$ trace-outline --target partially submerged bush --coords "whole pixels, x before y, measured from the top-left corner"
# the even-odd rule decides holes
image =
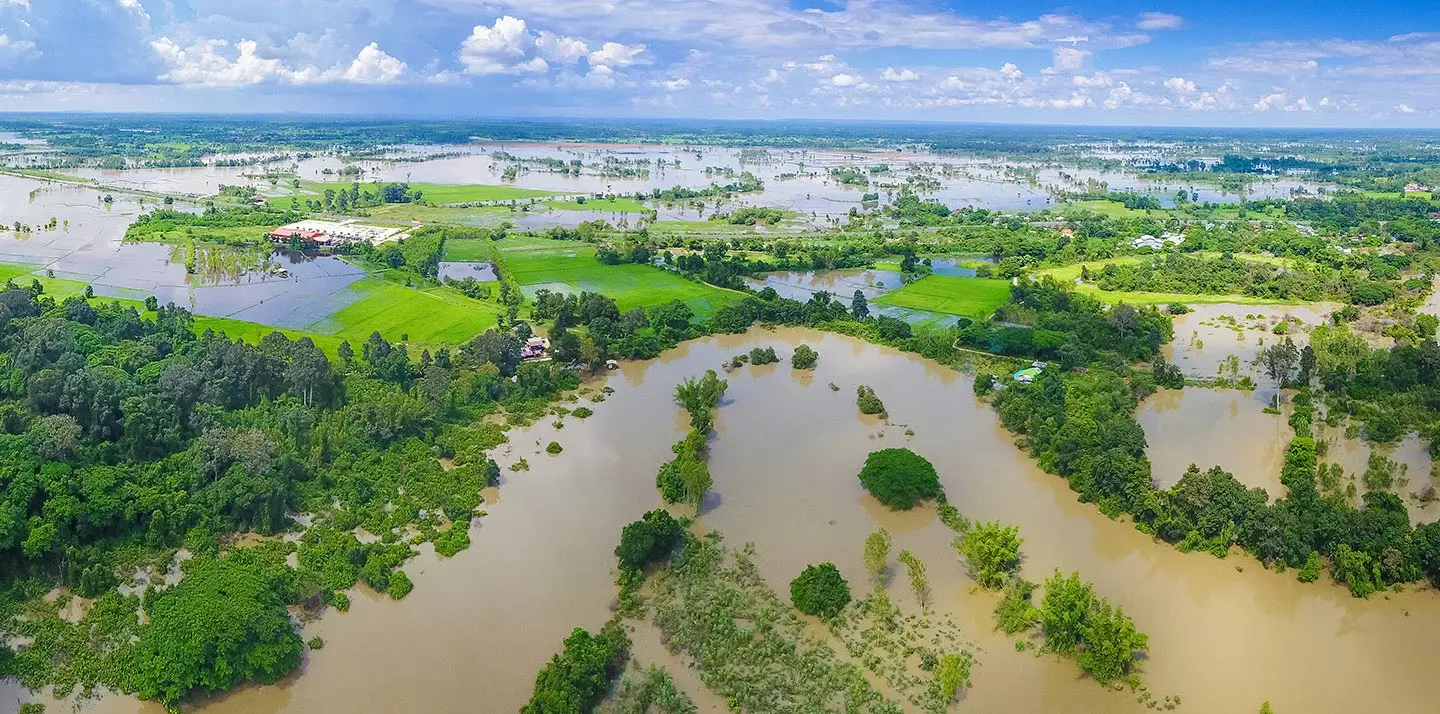
[[[827,562],[809,566],[791,582],[791,599],[796,608],[805,613],[827,619],[835,617],[852,600],[849,586],[833,563]]]

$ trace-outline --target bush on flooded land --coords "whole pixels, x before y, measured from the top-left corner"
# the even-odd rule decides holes
[[[801,343],[795,350],[791,360],[793,368],[808,370],[815,368],[818,360],[818,352],[809,346]]]
[[[848,584],[832,562],[809,566],[791,582],[790,590],[792,603],[802,612],[826,619],[834,618],[850,602],[851,596]]]
[[[609,688],[611,680],[618,675],[629,655],[630,640],[619,620],[612,620],[603,627],[597,636],[577,627],[564,641],[564,648],[537,674],[531,699],[521,710],[521,714],[584,714],[593,710]]]
[[[857,389],[857,403],[860,413],[867,415],[878,415],[885,419],[887,413],[883,403],[878,397],[871,387],[864,385],[860,385]]]
[[[929,461],[908,449],[902,448],[891,448],[873,452],[868,456],[859,476],[862,485],[881,503],[893,509],[909,510],[922,500],[937,498],[943,494],[935,468]]]
[[[684,535],[683,527],[667,512],[661,509],[655,509],[644,514],[643,518],[626,525],[622,530],[620,544],[614,549],[621,568],[628,570],[642,570],[647,566],[666,558],[682,540]]]

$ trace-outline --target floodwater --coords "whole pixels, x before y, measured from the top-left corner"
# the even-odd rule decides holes
[[[155,295],[161,303],[173,303],[201,315],[234,318],[295,329],[311,326],[323,333],[328,316],[363,297],[349,287],[366,273],[336,257],[281,253],[257,260],[256,249],[203,248],[213,260],[195,262],[229,266],[222,270],[188,270],[183,250],[165,244],[124,242],[125,232],[140,214],[158,208],[158,202],[115,193],[110,203],[104,202],[105,193],[86,187],[0,175],[0,263],[34,265],[36,276],[46,274],[91,285],[99,296],[134,299]],[[30,233],[19,233],[9,229],[17,222],[33,227]],[[55,228],[45,228],[53,219]]]
[[[500,712],[517,710],[529,695],[534,676],[573,626],[596,628],[608,618],[615,591],[612,550],[623,524],[660,504],[652,478],[687,424],[671,397],[673,385],[754,346],[772,346],[786,358],[801,341],[819,349],[819,365],[813,373],[795,372],[785,363],[731,372],[710,450],[715,486],[697,528],[720,530],[731,544],[756,543],[760,571],[779,592],[808,563],[832,560],[857,588],[867,579],[860,558],[865,535],[881,526],[928,565],[936,608],[951,614],[980,649],[973,684],[957,711],[1123,713],[1148,711],[1128,693],[1109,691],[1086,679],[1072,661],[1015,651],[1014,640],[992,633],[994,594],[975,591],[950,546],[951,534],[928,508],[893,514],[865,494],[855,477],[868,451],[889,446],[909,447],[935,462],[951,502],[970,517],[1019,525],[1026,578],[1040,581],[1056,568],[1079,571],[1150,634],[1151,649],[1141,677],[1155,696],[1181,695],[1185,712],[1252,712],[1269,700],[1277,712],[1369,712],[1380,695],[1388,711],[1433,711],[1430,665],[1440,658],[1440,596],[1432,591],[1390,593],[1359,601],[1327,581],[1300,584],[1291,573],[1268,572],[1248,557],[1181,553],[1079,502],[1061,479],[1038,471],[972,393],[971,379],[923,359],[842,337],[795,328],[694,341],[647,363],[627,363],[607,380],[614,391],[588,419],[518,430],[496,456],[504,467],[525,456],[531,470],[511,473],[488,497],[470,549],[446,561],[427,551],[405,567],[418,586],[408,599],[392,602],[361,592],[349,613],[331,612],[305,628],[304,636],[321,635],[327,647],[308,656],[302,674],[275,686],[247,688],[194,708],[207,714],[354,711]],[[858,384],[870,384],[887,404],[891,423],[860,418],[852,397]],[[97,703],[92,711],[160,713],[160,707],[113,696]],[[646,640],[636,648],[648,660],[681,661]],[[901,608],[915,607],[901,576],[891,584]],[[541,446],[554,438],[566,448],[557,456],[545,455]],[[1217,458],[1232,445],[1211,444]],[[697,682],[688,670],[677,681]]]
[[[1264,488],[1273,500],[1287,493],[1279,478],[1285,450],[1293,434],[1284,416],[1265,413],[1269,398],[1258,390],[1252,391],[1188,388],[1183,390],[1161,390],[1145,399],[1135,417],[1145,430],[1154,481],[1163,488],[1178,482],[1190,464],[1195,464],[1204,469],[1219,465],[1247,486]]]
[[[486,262],[447,262],[439,262],[438,269],[438,276],[442,279],[447,278],[457,280],[463,280],[468,277],[481,282],[492,282],[498,280],[493,263]]]
[[[900,272],[871,269],[859,270],[794,271],[763,273],[756,276],[743,278],[746,285],[756,290],[762,290],[767,287],[773,288],[780,297],[804,302],[809,301],[814,294],[821,291],[829,292],[832,297],[844,301],[850,300],[857,289],[869,300],[903,286]]]
[[[1261,348],[1290,337],[1300,349],[1308,343],[1308,329],[1325,323],[1329,314],[1337,306],[1329,303],[1318,303],[1307,305],[1273,305],[1191,304],[1191,312],[1174,318],[1174,340],[1162,348],[1166,358],[1190,377],[1213,378],[1219,375],[1230,357],[1235,357],[1237,370],[1233,373],[1227,368],[1224,373],[1227,377],[1249,375],[1263,388],[1273,390],[1255,361]],[[1273,334],[1274,326],[1289,318],[1289,331],[1283,335]]]
[[[251,185],[270,195],[286,193],[288,177],[267,176],[266,171],[277,171],[314,181],[338,180],[500,184],[558,193],[613,193],[630,195],[678,186],[695,189],[731,183],[743,172],[751,172],[765,183],[763,192],[734,197],[730,204],[772,206],[793,210],[815,225],[842,218],[870,192],[887,203],[907,189],[955,208],[966,206],[1009,211],[1040,210],[1053,205],[1055,193],[1112,189],[1154,194],[1169,206],[1180,187],[1207,202],[1236,202],[1241,195],[1202,185],[1171,185],[1124,172],[1049,167],[977,157],[909,151],[863,152],[828,150],[733,148],[706,146],[640,146],[539,143],[490,143],[467,145],[412,146],[385,159],[360,159],[349,165],[362,173],[341,176],[347,163],[334,155],[252,166],[122,170],[76,169],[67,172],[117,187],[200,196],[214,195],[222,185]],[[1245,191],[1249,198],[1285,197],[1298,188],[1312,191],[1320,185],[1287,179],[1253,184]],[[572,225],[582,219],[560,211],[522,216],[525,227]],[[659,208],[664,219],[701,220],[705,217],[686,201],[674,201]],[[855,172],[864,183],[843,183],[831,170]]]

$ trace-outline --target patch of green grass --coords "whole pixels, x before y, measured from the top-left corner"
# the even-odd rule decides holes
[[[1009,300],[1011,284],[1007,281],[931,275],[877,298],[876,303],[898,307],[984,319]]]
[[[502,185],[468,184],[450,184],[411,182],[408,186],[413,190],[420,191],[424,202],[437,205],[444,204],[518,200],[566,195],[562,192],[528,189]],[[327,189],[338,191],[350,189],[355,182],[348,181],[320,182],[302,181],[298,194],[303,198],[321,198]],[[374,192],[374,182],[361,180],[359,184],[361,193]]]
[[[1116,218],[1141,218],[1151,215],[1150,211],[1129,208],[1120,203],[1102,200],[1088,200],[1081,201],[1063,203],[1062,212],[1067,215],[1082,211],[1086,211],[1104,216]]]
[[[493,243],[487,239],[467,239],[461,240],[451,239],[446,241],[443,259],[447,261],[458,262],[493,262],[496,257],[496,249]]]
[[[722,221],[696,221],[660,220],[649,225],[648,230],[652,233],[748,233],[756,231],[753,226],[737,225]]]
[[[175,226],[169,230],[145,233],[142,238],[144,242],[183,243],[193,241],[240,245],[264,244],[270,242],[266,235],[274,227],[251,226],[217,227],[193,226]],[[285,203],[284,208],[290,207]]]
[[[413,288],[378,277],[366,277],[352,284],[349,289],[364,295],[361,299],[332,314],[327,320],[307,326],[308,331],[350,341],[353,346],[365,341],[374,330],[388,340],[399,341],[406,335],[411,343],[459,344],[496,325],[500,307],[496,303],[470,299],[447,287]]]
[[[723,306],[739,301],[744,295],[686,279],[672,272],[652,266],[635,264],[603,265],[595,259],[593,246],[584,243],[536,238],[507,238],[497,244],[504,257],[507,270],[529,294],[540,288],[573,293],[583,291],[598,292],[614,299],[621,312],[637,307],[650,308],[676,300],[686,303],[697,315],[706,316]]]
[[[632,199],[622,198],[612,199],[586,199],[583,204],[575,201],[559,201],[553,200],[540,202],[552,209],[557,210],[567,210],[630,213],[643,213],[650,212],[650,208]]]

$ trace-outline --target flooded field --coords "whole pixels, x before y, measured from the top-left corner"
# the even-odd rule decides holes
[[[864,152],[829,150],[557,144],[547,143],[496,143],[405,147],[384,159],[361,159],[348,164],[334,155],[278,161],[261,165],[122,170],[76,169],[66,173],[120,188],[204,196],[215,195],[222,185],[251,185],[270,195],[288,195],[290,176],[309,181],[402,181],[450,184],[498,184],[559,193],[630,195],[678,187],[696,189],[735,182],[746,171],[764,181],[764,191],[738,196],[732,203],[790,208],[811,224],[843,217],[869,193],[884,201],[893,200],[903,189],[957,208],[968,206],[1008,211],[1041,210],[1053,204],[1057,191],[1132,191],[1156,195],[1165,206],[1173,206],[1174,194],[1183,189],[1200,202],[1237,202],[1242,191],[1150,179],[1128,172],[1048,167],[984,158],[910,151]],[[1314,191],[1320,185],[1289,179],[1251,183],[1242,192],[1245,198],[1289,197],[1296,190]],[[526,227],[572,226],[586,218],[553,211],[521,216],[517,223]],[[680,200],[661,206],[663,219],[702,220],[704,215]],[[267,175],[267,171],[285,173],[283,180]],[[341,174],[346,167],[361,173]]]
[[[1183,554],[1079,502],[1061,479],[1039,472],[972,393],[970,379],[926,360],[839,336],[789,329],[713,338],[684,345],[649,363],[627,363],[607,380],[616,392],[594,407],[595,417],[516,431],[496,455],[503,467],[525,456],[531,470],[506,474],[499,491],[490,491],[470,549],[444,561],[427,551],[405,568],[417,583],[414,593],[400,603],[360,594],[349,613],[329,613],[303,633],[323,636],[326,648],[308,655],[303,673],[273,687],[250,687],[194,708],[207,714],[344,711],[513,712],[528,698],[535,673],[575,625],[595,629],[608,617],[615,590],[613,548],[623,524],[660,504],[653,475],[687,425],[671,398],[673,385],[754,346],[773,346],[786,358],[802,341],[819,349],[819,367],[812,373],[794,372],[786,363],[733,371],[710,451],[715,486],[697,528],[719,530],[731,544],[756,543],[761,573],[780,591],[806,564],[833,560],[852,583],[863,583],[862,541],[879,526],[928,565],[936,608],[953,616],[979,648],[972,686],[953,712],[1148,712],[1129,693],[1106,690],[1084,678],[1074,662],[1015,650],[1013,640],[992,633],[995,595],[974,590],[932,508],[893,514],[865,494],[855,477],[868,451],[905,445],[935,462],[951,502],[969,517],[1017,524],[1022,532],[1025,577],[1040,581],[1054,569],[1078,570],[1150,634],[1151,649],[1141,677],[1156,696],[1179,694],[1190,712],[1253,712],[1267,699],[1277,712],[1338,713],[1370,710],[1378,690],[1391,711],[1430,711],[1429,664],[1440,657],[1440,596],[1427,590],[1357,599],[1325,580],[1308,586],[1239,554],[1222,561],[1205,554]],[[1152,452],[1174,463],[1198,458],[1239,472],[1248,453],[1262,460],[1274,433],[1243,421],[1231,437],[1247,443],[1186,454],[1152,434]],[[1191,425],[1249,411],[1248,396],[1188,391],[1176,403],[1148,402],[1141,421],[1158,429],[1180,409],[1197,414]],[[853,394],[858,383],[872,386],[890,409],[890,424],[858,417]],[[91,705],[88,711],[160,713],[161,708],[114,696]],[[653,629],[641,627],[636,652],[647,661],[679,662],[655,642]],[[544,454],[541,446],[554,438],[565,446],[558,457]],[[906,588],[896,585],[894,598],[903,607],[914,607]],[[681,670],[676,680],[694,687],[695,673]],[[695,697],[713,712],[715,697]]]
[[[1272,387],[1254,362],[1262,346],[1290,337],[1301,348],[1308,342],[1307,332],[1310,328],[1326,323],[1329,313],[1339,306],[1325,302],[1307,305],[1241,305],[1231,304],[1191,305],[1191,312],[1174,318],[1174,340],[1162,348],[1166,358],[1177,366],[1189,377],[1213,378],[1223,374],[1228,377],[1250,374],[1262,388]],[[1275,334],[1275,325],[1287,321],[1288,326],[1286,334]]]
[[[31,232],[0,231],[0,262],[33,266],[35,274],[90,284],[99,296],[141,300],[152,294],[162,303],[173,303],[202,315],[234,318],[283,327],[302,328],[322,320],[362,297],[347,288],[366,273],[336,257],[268,252],[264,249],[213,246],[200,249],[193,257],[179,247],[154,243],[125,243],[125,230],[140,214],[158,207],[158,202],[123,194],[110,195],[90,188],[0,175],[0,217],[6,225],[18,222],[32,227]]]

